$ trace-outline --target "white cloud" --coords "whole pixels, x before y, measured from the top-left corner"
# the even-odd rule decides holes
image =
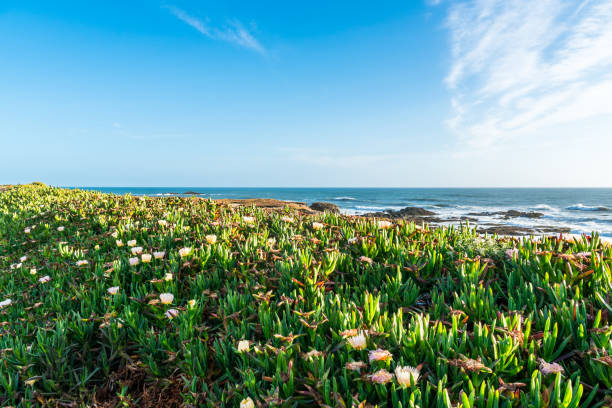
[[[205,21],[192,16],[177,7],[171,6],[168,8],[174,16],[192,27],[202,34],[212,39],[229,42],[248,49],[261,53],[265,53],[265,49],[255,37],[237,20],[228,21],[226,25],[222,28],[218,28],[210,26],[207,20]]]
[[[535,134],[547,127],[589,118],[599,115],[612,115],[612,0],[584,0],[580,2],[557,0],[467,0],[450,5],[447,23],[451,35],[452,63],[445,81],[453,94],[452,105],[456,115],[447,122],[449,126],[464,137],[471,146],[487,146],[506,141],[516,135],[528,133]],[[609,122],[612,130],[612,116]]]

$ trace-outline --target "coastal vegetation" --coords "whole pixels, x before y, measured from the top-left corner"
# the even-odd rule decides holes
[[[274,210],[216,202],[195,197],[152,198],[53,188],[41,184],[11,187],[0,193],[0,406],[131,406],[290,407],[313,406],[344,407],[600,407],[612,405],[612,329],[610,325],[612,281],[612,248],[601,242],[597,235],[569,240],[554,236],[536,240],[482,236],[468,227],[431,228],[397,219],[386,220],[327,213],[304,214],[293,208]]]

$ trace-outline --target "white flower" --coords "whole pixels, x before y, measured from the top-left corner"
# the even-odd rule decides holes
[[[118,287],[120,286],[115,286],[107,289],[107,292],[112,295],[114,295],[118,293],[120,288]]]
[[[217,241],[217,237],[218,236],[210,234],[212,235],[206,235],[206,237],[205,237],[207,242],[212,245],[213,243],[214,245]]]
[[[118,236],[118,231],[114,231],[111,235],[113,238],[117,238]]]
[[[195,306],[196,304],[196,300],[194,299],[192,299],[188,301],[188,304],[190,308],[196,307]]]
[[[170,320],[179,315],[180,312],[176,309],[170,308],[172,309],[168,309],[165,313],[165,316]]]
[[[179,250],[179,254],[181,258],[182,258],[190,254],[192,250],[192,248],[190,247],[185,247],[180,249]]]
[[[240,402],[240,408],[254,408],[255,406],[253,400],[249,397],[247,397]]]
[[[138,257],[131,257],[133,258],[129,258],[129,263],[131,266],[135,266],[139,264],[140,261]]]
[[[173,280],[173,274],[171,273],[166,273],[163,279],[168,282]]]
[[[121,247],[125,244],[120,240],[116,240],[116,243],[117,247]]]
[[[250,344],[249,340],[240,340],[238,343],[237,348],[240,353],[244,352],[248,352],[250,348]]]
[[[395,374],[397,381],[400,385],[404,387],[408,387],[416,384],[418,381],[420,373],[418,369],[414,367],[410,366],[397,366],[395,370]]]
[[[255,222],[255,218],[251,216],[245,216],[242,218],[245,223],[249,224],[253,224]]]
[[[10,269],[17,269],[22,267],[22,263],[15,263],[10,265]]]
[[[357,238],[355,237],[351,237],[353,238],[350,238],[346,241],[350,244],[352,244],[356,242],[357,240]]]
[[[142,254],[141,257],[141,259],[143,263],[147,263],[151,262],[152,256],[151,254]]]
[[[165,227],[168,224],[166,220],[160,219],[162,220],[158,220],[158,225],[163,226]]]
[[[153,255],[155,259],[160,259],[164,258],[165,254],[165,252],[164,251],[160,251],[158,252],[153,252]]]
[[[282,218],[281,216],[281,220],[284,222],[289,223],[293,223],[294,221],[292,217],[287,216],[283,216]]]
[[[378,228],[383,229],[387,229],[391,227],[394,224],[390,222],[385,220],[379,220],[378,223]]]
[[[31,268],[30,270],[30,274],[33,275],[37,274],[37,269],[35,268]]]
[[[86,260],[80,260],[76,262],[76,266],[88,265],[88,261]]]
[[[12,300],[10,299],[6,299],[0,302],[0,308],[3,308],[8,306],[12,304]]]
[[[129,240],[127,243],[128,246],[132,247],[136,245],[137,241],[135,240]]]
[[[385,384],[392,380],[393,376],[393,374],[389,373],[386,369],[382,369],[371,375],[370,376],[371,381],[380,384]]]
[[[361,350],[365,348],[366,346],[366,340],[365,333],[362,331],[357,334],[357,335],[347,338],[348,343],[355,349],[357,350]]]
[[[40,278],[39,277],[39,282],[42,283],[46,283],[50,281],[51,280],[50,276],[46,275],[47,276],[44,276]]]
[[[64,231],[65,227],[63,226],[59,226],[58,228],[57,226],[57,231],[61,232]]]
[[[20,262],[25,262],[27,260],[27,256],[23,256],[20,258]]]
[[[143,249],[142,247],[133,247],[131,248],[131,252],[133,255],[137,255],[142,253]]]
[[[378,350],[371,350],[369,353],[369,360],[370,362],[377,361],[387,361],[392,359],[392,355],[389,351],[381,349],[376,349]]]
[[[312,228],[315,230],[319,230],[323,228],[324,226],[324,224],[317,222],[313,222],[312,224]]]
[[[171,293],[163,293],[159,295],[159,299],[160,298],[162,304],[170,304],[172,303],[174,299],[174,295]]]
[[[25,234],[30,234],[31,230],[30,228],[25,228],[24,231]]]

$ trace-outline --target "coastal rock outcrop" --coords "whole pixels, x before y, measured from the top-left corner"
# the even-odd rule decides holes
[[[336,205],[332,203],[322,202],[315,202],[310,205],[310,209],[317,211],[333,213],[340,213],[339,207]]]
[[[510,210],[506,211],[491,212],[469,213],[466,215],[470,216],[492,216],[499,215],[506,219],[514,218],[518,217],[529,218],[539,218],[543,216],[543,213],[530,211],[531,212],[526,212],[515,210]]]
[[[312,214],[315,212],[303,202],[284,201],[273,199],[217,199],[216,202],[220,204],[247,206],[253,206],[271,210],[283,210],[286,206],[291,209],[300,211],[307,214]]]

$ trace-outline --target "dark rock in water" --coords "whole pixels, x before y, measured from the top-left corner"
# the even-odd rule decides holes
[[[543,216],[545,214],[538,212],[523,212],[514,210],[510,210],[505,212],[501,212],[500,215],[504,215],[507,220],[507,218],[516,217],[535,218],[539,218]]]
[[[540,218],[545,214],[538,212],[525,212],[514,210],[507,210],[509,211],[492,212],[470,213],[466,214],[469,216],[488,216],[501,215],[506,219],[518,217],[531,218]]]
[[[478,219],[476,218],[464,216],[461,216],[460,219],[461,221],[478,222]]]
[[[435,213],[426,209],[418,207],[407,207],[405,208],[397,211],[393,211],[396,215],[401,217],[410,216],[424,216],[435,215]]]
[[[420,207],[407,207],[398,211],[390,210],[363,214],[360,216],[367,217],[385,218],[396,219],[405,219],[413,222],[420,223],[424,222],[427,223],[437,223],[445,221],[436,217],[431,217],[431,215],[435,215],[435,213]]]
[[[533,234],[534,232],[532,229],[523,227],[504,225],[496,225],[494,226],[489,226],[485,228],[480,228],[476,231],[482,234],[487,233],[487,234],[510,235],[519,236]]]
[[[545,226],[535,226],[536,231],[542,233],[570,233],[571,229],[569,227],[565,227]]]
[[[191,191],[187,191],[182,194],[189,195],[197,195],[202,194],[197,192]]]
[[[570,228],[565,227],[543,226],[537,226],[532,228],[507,225],[490,225],[478,229],[477,233],[483,233],[516,236],[547,234],[558,233],[570,233]]]
[[[338,206],[332,203],[322,202],[315,202],[310,205],[310,209],[317,211],[333,213],[339,213],[340,211]]]

